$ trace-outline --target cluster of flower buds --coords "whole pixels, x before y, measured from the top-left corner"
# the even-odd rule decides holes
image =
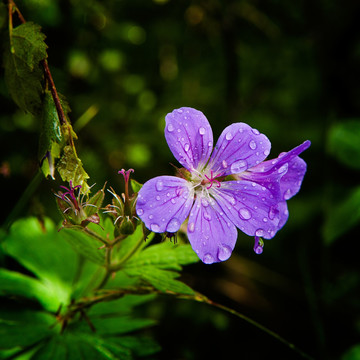
[[[106,209],[105,213],[109,213],[113,217],[115,226],[117,231],[119,235],[128,235],[132,234],[135,230],[138,223],[138,219],[136,215],[136,211],[135,207],[137,196],[137,192],[131,196],[129,194],[129,184],[130,174],[135,171],[132,169],[127,170],[121,169],[118,173],[123,175],[125,182],[124,188],[124,192],[119,196],[112,188],[108,191],[113,195],[112,204],[107,205],[105,208]]]
[[[55,194],[59,210],[62,212],[64,218],[63,227],[80,226],[85,227],[91,222],[99,225],[100,219],[98,214],[98,210],[102,205],[104,198],[104,188],[100,190],[91,197],[89,198],[88,194],[81,194],[81,185],[73,186],[72,180],[69,183],[69,188],[64,186],[60,186],[63,190]]]

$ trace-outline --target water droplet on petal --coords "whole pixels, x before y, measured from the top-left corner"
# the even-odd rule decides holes
[[[208,147],[212,147],[213,144],[210,140],[208,143]]]
[[[173,132],[174,131],[174,127],[173,124],[170,123],[167,127],[167,129],[169,132]]]
[[[157,197],[156,195],[156,200],[159,201],[160,201],[161,197],[158,195]]]
[[[194,224],[193,222],[189,224],[188,227],[188,232],[190,232],[190,233],[194,232],[195,228],[195,222]]]
[[[270,152],[267,148],[266,150],[263,151],[265,152],[263,152],[265,156],[267,156],[271,153]]]
[[[176,218],[172,218],[167,225],[166,231],[173,233],[179,230],[181,224],[179,220]]]
[[[221,244],[218,249],[218,258],[220,261],[224,261],[228,259],[231,255],[232,251],[230,247],[227,245]]]
[[[162,191],[164,187],[164,185],[162,181],[160,180],[157,181],[155,186],[157,191]]]
[[[281,166],[278,170],[278,173],[281,174],[285,174],[288,170],[288,163],[285,163],[285,164]]]
[[[264,230],[262,229],[257,229],[255,233],[255,235],[259,237],[264,235]]]
[[[214,262],[214,258],[211,254],[207,253],[208,254],[205,254],[203,258],[203,262],[206,264],[210,264]]]
[[[239,161],[235,161],[231,166],[231,171],[234,175],[234,173],[238,173],[242,172],[246,170],[248,166],[247,162],[244,160],[237,160]]]
[[[144,210],[139,208],[138,210],[137,208],[137,214],[140,216],[144,214]]]
[[[256,129],[252,129],[253,134],[258,135],[261,133]]]
[[[255,237],[255,242],[254,247],[253,249],[256,254],[261,254],[263,252],[264,242],[264,241],[256,236]]]
[[[203,214],[204,219],[208,221],[212,220],[211,219],[211,215],[205,212]]]
[[[172,198],[171,201],[172,204],[175,204],[176,202],[175,198]]]
[[[183,111],[182,109],[177,109],[177,112],[181,114]]]
[[[245,208],[241,208],[239,211],[239,215],[241,219],[246,220],[252,219],[251,218],[252,216],[250,211],[249,210]]]
[[[229,141],[230,140],[234,137],[233,136],[231,132],[228,132],[225,137],[227,141],[228,140]]]
[[[206,132],[205,128],[201,127],[199,129],[199,133],[200,135],[204,135]]]
[[[187,142],[187,144],[185,144],[184,148],[185,152],[188,152],[190,148],[190,146]]]
[[[207,207],[209,204],[210,203],[206,200],[208,199],[203,198],[202,197],[201,202],[204,207]]]
[[[270,220],[273,220],[275,217],[278,211],[276,208],[277,207],[271,207],[268,214]]]
[[[222,164],[223,168],[227,168],[228,165],[225,159],[224,161],[223,159]]]
[[[158,224],[154,223],[153,222],[150,226],[151,231],[156,232],[160,232],[160,228]]]
[[[249,143],[249,147],[253,150],[255,150],[257,146],[256,142],[253,140],[252,139]]]
[[[292,195],[291,193],[291,189],[289,189],[284,193],[283,198],[284,196],[284,200],[288,200],[290,199]]]

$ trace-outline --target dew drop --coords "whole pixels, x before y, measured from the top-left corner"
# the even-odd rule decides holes
[[[234,173],[238,173],[242,172],[246,170],[248,165],[247,166],[247,162],[244,160],[237,160],[239,161],[235,161],[231,166],[231,172]]]
[[[158,224],[154,223],[153,222],[150,226],[151,231],[156,232],[160,232],[160,226]]]
[[[252,216],[250,211],[249,210],[245,208],[241,208],[239,211],[239,215],[241,219],[246,220],[252,219],[251,218]]]
[[[228,165],[226,161],[227,160],[223,160],[222,162],[222,166],[223,168],[227,168]]]
[[[187,144],[185,144],[184,148],[185,152],[188,152],[190,148],[190,146],[187,142]]]
[[[175,198],[172,198],[171,201],[172,204],[175,204],[176,202]]]
[[[154,216],[151,214],[147,217],[151,220],[151,218],[152,220]]]
[[[264,230],[262,229],[257,229],[255,233],[256,236],[260,236],[259,237],[264,235]]]
[[[221,244],[218,249],[218,255],[217,253],[218,258],[220,261],[224,261],[228,259],[231,255],[232,251],[230,247],[228,245],[222,244]]]
[[[257,146],[256,142],[253,140],[252,139],[249,143],[249,145],[250,149],[255,150]]]
[[[206,253],[208,254],[205,254],[203,258],[203,262],[206,264],[210,264],[214,262],[214,258],[210,253]]]
[[[267,148],[266,150],[263,151],[265,152],[263,152],[265,156],[267,156],[271,153],[270,152]]]
[[[207,207],[209,204],[210,203],[206,200],[208,199],[203,198],[202,197],[201,202],[204,207]]]
[[[211,215],[205,212],[203,214],[204,219],[208,221],[212,220],[211,219]]]
[[[285,164],[281,166],[278,170],[278,173],[281,174],[285,174],[288,170],[288,163],[285,163]]]
[[[183,110],[181,109],[177,109],[177,112],[181,114],[182,112],[183,114]]]
[[[157,181],[155,186],[157,191],[162,191],[164,187],[164,185],[162,181],[160,180]]]
[[[199,129],[199,133],[200,135],[204,135],[206,132],[205,128],[201,127]]]
[[[233,136],[231,132],[228,132],[225,137],[227,141],[228,140],[229,141],[230,140],[234,137]]]
[[[138,209],[137,210],[137,214],[140,216],[144,214],[144,210],[140,208]]]
[[[253,128],[252,130],[253,134],[258,135],[261,133],[256,129]]]
[[[195,222],[194,224],[193,222],[189,224],[188,227],[188,232],[190,232],[190,233],[194,232],[195,228]]]
[[[179,230],[181,224],[179,220],[176,218],[172,218],[167,225],[166,230],[166,231],[171,232],[175,232]]]
[[[268,214],[269,219],[272,220],[274,219],[278,211],[277,210],[275,207],[271,207]]]
[[[156,197],[157,202],[158,200],[159,202],[161,198],[158,194]]]
[[[256,254],[261,254],[263,252],[264,242],[263,240],[257,237],[255,237],[255,242],[254,247],[253,249]]]
[[[170,123],[167,127],[167,129],[169,132],[173,132],[174,131],[174,127],[173,124]]]
[[[265,224],[268,220],[268,218],[264,217],[263,220],[263,221]]]
[[[288,189],[284,194],[283,196],[284,200],[288,200],[290,199],[292,195],[291,193],[291,189]]]
[[[208,147],[212,147],[213,144],[210,140],[208,143]]]

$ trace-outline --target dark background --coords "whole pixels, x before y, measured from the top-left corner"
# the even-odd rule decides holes
[[[328,143],[329,130],[335,125],[360,117],[360,33],[359,20],[360,2],[347,0],[297,1],[271,0],[216,1],[154,0],[29,0],[16,2],[25,18],[40,24],[47,37],[49,65],[58,90],[66,97],[72,110],[70,117],[79,139],[76,143],[78,154],[97,189],[106,182],[121,192],[122,180],[116,173],[121,168],[135,168],[134,176],[140,183],[160,174],[172,174],[174,159],[163,136],[164,116],[175,108],[189,106],[201,110],[209,119],[216,139],[224,127],[234,122],[246,122],[268,136],[272,143],[271,158],[309,139],[313,144],[302,156],[309,166],[300,194],[288,202],[290,219],[274,239],[265,243],[264,253],[260,256],[252,253],[253,239],[240,233],[234,255],[225,263],[208,266],[200,263],[186,268],[183,277],[186,282],[215,301],[235,309],[269,328],[317,359],[338,359],[359,342],[360,319],[358,241],[358,224],[329,243],[323,235],[327,217],[359,182],[359,171],[345,166],[330,153]],[[164,350],[156,357],[160,359],[185,359],[226,358],[259,359],[270,355],[277,358],[300,359],[298,354],[259,329],[229,314],[206,305],[163,297],[143,310],[160,322],[153,332]],[[1,216],[5,220],[38,170],[37,154],[40,126],[40,120],[24,114],[11,102],[2,75],[0,81],[0,134],[2,199]],[[44,214],[60,221],[52,193],[61,183],[58,178],[41,182],[28,203],[17,215]]]

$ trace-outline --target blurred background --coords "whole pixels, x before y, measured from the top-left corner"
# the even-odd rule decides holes
[[[266,241],[263,255],[253,253],[253,239],[240,233],[234,255],[225,263],[208,266],[201,263],[185,268],[184,281],[213,300],[237,310],[279,334],[316,359],[360,359],[360,269],[358,260],[360,211],[360,29],[359,24],[360,2],[328,0],[309,1],[257,0],[16,0],[17,4],[26,19],[40,24],[47,37],[49,65],[58,91],[66,97],[72,110],[70,117],[79,139],[76,144],[78,153],[97,191],[105,183],[121,191],[123,183],[117,172],[121,168],[135,168],[134,178],[140,182],[161,174],[173,174],[171,163],[176,164],[163,135],[165,114],[180,106],[190,106],[202,111],[210,121],[216,140],[224,127],[234,122],[245,122],[267,135],[272,143],[271,158],[309,139],[313,144],[302,156],[309,166],[300,193],[288,202],[290,216],[287,224],[272,241]],[[164,359],[204,359],[209,357],[259,359],[269,355],[286,359],[301,359],[298,354],[259,329],[231,315],[206,305],[162,297],[142,310],[159,322],[152,332],[164,350],[155,358]],[[37,155],[41,121],[19,111],[8,94],[1,69],[0,84],[0,178],[2,190],[1,218],[3,223],[38,171]],[[58,179],[41,181],[25,208],[20,209],[18,215],[45,214],[60,222],[52,192],[62,183]]]

